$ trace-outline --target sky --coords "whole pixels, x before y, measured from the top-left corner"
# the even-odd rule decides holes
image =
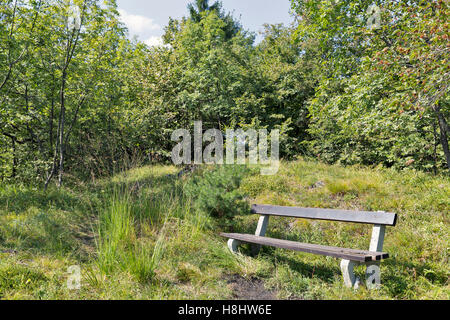
[[[158,45],[162,43],[161,38],[170,16],[175,19],[188,15],[187,5],[192,0],[119,0],[117,1],[122,20],[127,26],[132,37],[137,36],[139,40],[143,41],[149,45]],[[279,23],[290,24],[293,20],[290,14],[290,0],[222,0],[223,5],[225,12],[232,12],[235,18],[239,20],[245,29],[252,31],[257,33],[257,42],[259,42],[262,38],[258,33],[263,30],[263,24],[268,23],[272,24]],[[215,1],[210,0],[210,4]]]

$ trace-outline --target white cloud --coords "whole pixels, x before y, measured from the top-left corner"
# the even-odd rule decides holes
[[[156,23],[151,19],[144,16],[130,14],[123,9],[119,9],[120,17],[121,15],[121,20],[127,27],[132,35],[140,34],[140,33],[157,30],[162,30],[161,26]]]
[[[152,36],[143,42],[149,46],[161,46],[163,45],[163,41],[161,37],[156,36]]]

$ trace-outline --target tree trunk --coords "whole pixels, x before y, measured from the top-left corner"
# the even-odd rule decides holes
[[[449,132],[450,132],[449,127],[444,116],[440,110],[440,107],[435,108],[435,110],[439,123],[440,131],[440,138],[441,144],[443,148],[447,163],[447,166],[450,171],[450,152],[448,140],[448,136]]]
[[[11,178],[16,178],[17,172],[17,163],[16,146],[16,140],[14,139],[12,139],[13,155],[13,160],[12,173]]]
[[[52,157],[53,155],[53,147],[54,149],[53,140],[54,135],[53,133],[54,129],[54,125],[55,105],[55,96],[54,92],[55,86],[55,79],[53,75],[53,83],[51,91],[51,108],[49,118],[49,156]]]
[[[57,171],[57,162],[59,163],[58,172],[58,187],[60,188],[63,182],[65,151],[65,143],[64,132],[66,111],[65,104],[65,90],[67,78],[67,71],[75,52],[80,35],[80,31],[83,24],[81,23],[77,30],[73,29],[71,36],[67,39],[66,52],[62,69],[60,93],[60,113],[58,129],[56,143],[52,168],[45,184],[45,189],[47,189],[49,183]],[[86,1],[84,1],[83,12],[86,10]],[[58,159],[58,151],[59,153],[59,162]],[[81,21],[84,19],[81,16]]]
[[[58,185],[59,189],[62,185],[62,181],[64,172],[64,157],[65,149],[64,136],[65,114],[65,91],[66,75],[66,71],[64,71],[62,77],[61,89],[60,93],[61,115],[60,120],[59,143],[59,151],[60,155],[59,162],[59,168]]]

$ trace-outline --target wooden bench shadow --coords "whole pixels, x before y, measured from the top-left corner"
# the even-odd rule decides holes
[[[274,248],[268,247],[263,247],[260,254],[271,261],[275,265],[280,264],[286,264],[290,269],[299,273],[303,276],[309,278],[317,278],[322,281],[331,284],[335,278],[335,274],[341,270],[337,267],[333,268],[323,265],[315,266],[305,263],[294,258],[283,255],[278,252]]]

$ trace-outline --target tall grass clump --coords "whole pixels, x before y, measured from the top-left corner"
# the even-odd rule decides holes
[[[123,252],[129,244],[131,244],[134,236],[133,227],[133,221],[131,213],[131,204],[128,196],[124,196],[114,192],[109,201],[109,206],[100,213],[98,231],[97,249],[98,253],[98,263],[101,271],[108,274],[112,272],[123,263]]]
[[[145,282],[153,279],[157,267],[163,251],[162,241],[163,233],[162,231],[155,244],[149,239],[143,237],[139,237],[136,229],[138,221],[139,210],[136,210],[133,200],[128,193],[119,193],[116,191],[112,193],[108,207],[100,214],[97,245],[98,265],[101,272],[108,275],[118,272],[127,272],[134,277],[140,282]]]

